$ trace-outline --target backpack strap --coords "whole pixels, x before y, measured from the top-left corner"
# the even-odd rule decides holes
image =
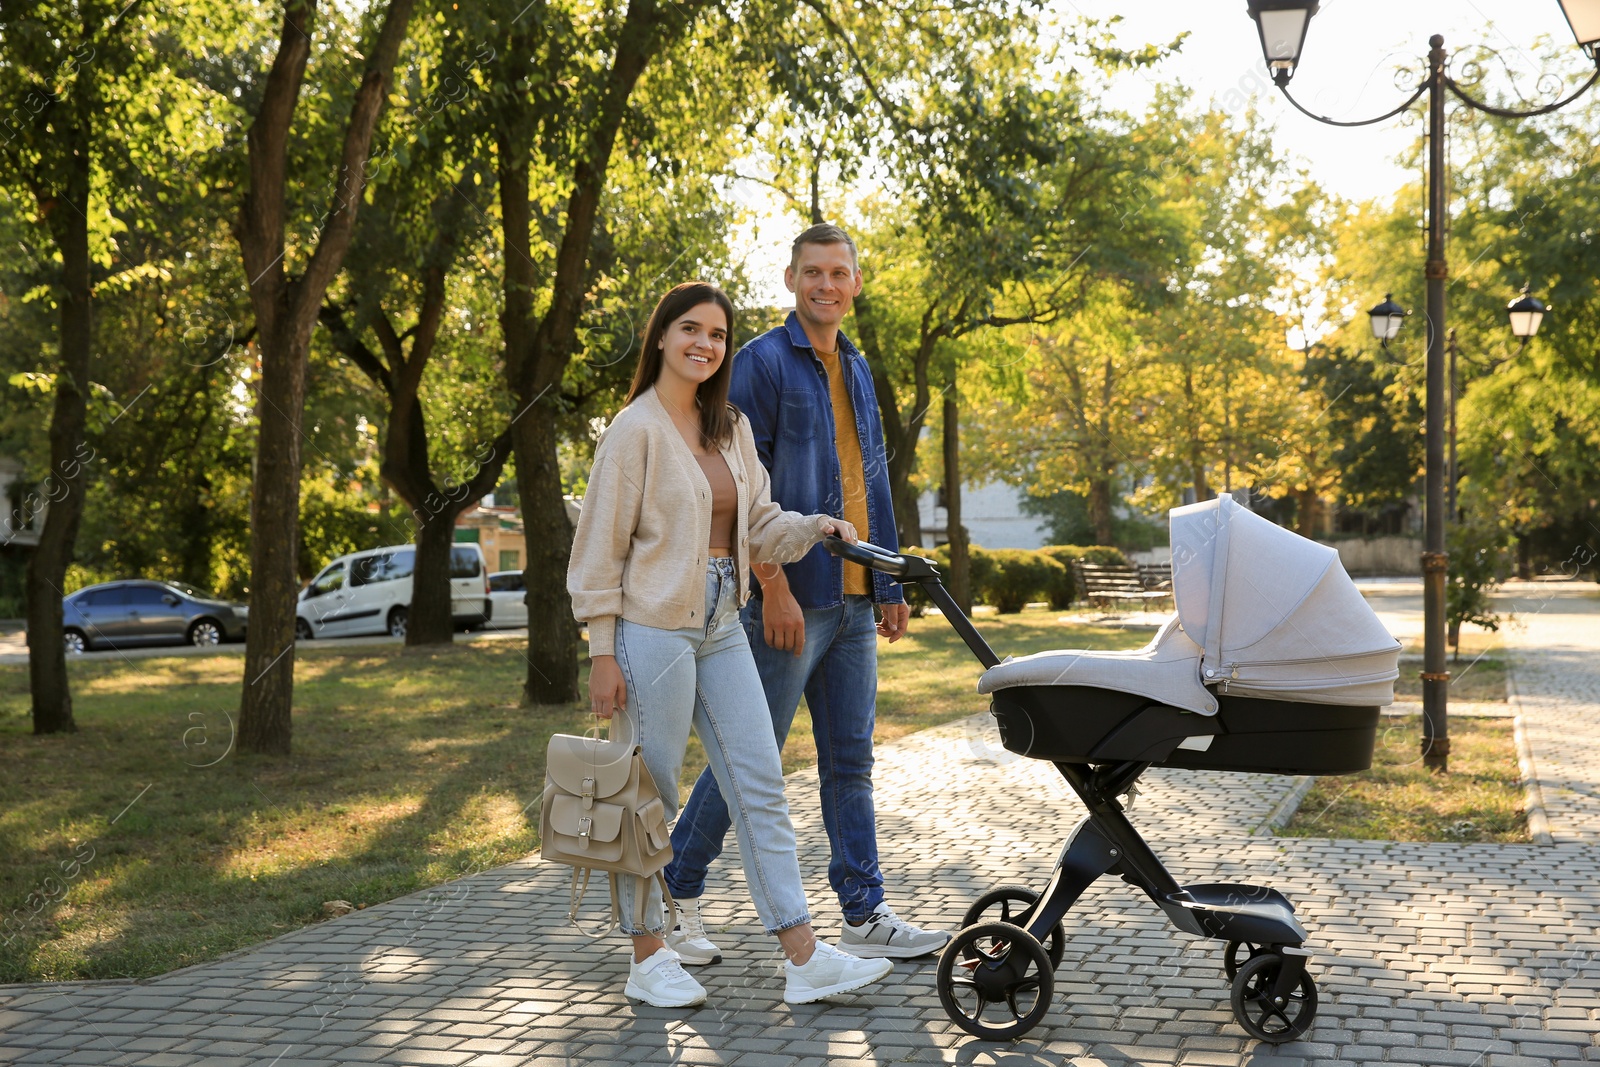
[[[669,932],[676,926],[678,909],[661,872],[657,871],[647,876],[609,874],[608,878],[613,922],[619,926],[624,925],[618,890],[618,877],[631,877],[637,880],[634,925],[645,928],[647,897],[653,883],[659,886],[666,909],[666,919],[663,932]],[[607,935],[609,930],[603,927],[597,932],[586,931],[576,919],[589,883],[593,868],[575,868],[572,873],[567,917],[568,923],[589,939],[598,939]]]
[[[609,931],[604,925],[596,933],[585,930],[577,920],[577,913],[581,907],[582,897],[586,894],[593,868],[580,868],[574,867],[570,886],[569,909],[567,913],[567,919],[570,925],[590,940],[597,940],[606,936]],[[613,887],[613,911],[615,914],[615,891]],[[581,886],[579,879],[580,872],[582,876]]]

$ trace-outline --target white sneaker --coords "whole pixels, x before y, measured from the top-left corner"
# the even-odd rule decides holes
[[[706,937],[701,911],[701,898],[677,901],[679,916],[679,923],[665,938],[666,944],[676,952],[684,964],[697,966],[720,963],[722,959],[720,949]]]
[[[659,1007],[684,1007],[702,1004],[706,998],[706,990],[684,970],[678,957],[671,949],[663,947],[643,962],[630,962],[629,976],[625,989],[626,996]]]
[[[886,903],[880,902],[864,923],[857,927],[845,922],[839,941],[838,949],[860,958],[908,959],[928,955],[941,949],[951,938],[950,932],[934,930],[924,930],[899,918]]]
[[[866,960],[844,953],[819,939],[815,943],[813,954],[806,964],[798,966],[791,962],[785,962],[786,984],[784,1000],[792,1004],[809,1003],[829,996],[854,990],[877,981],[892,971],[893,963],[885,959]]]

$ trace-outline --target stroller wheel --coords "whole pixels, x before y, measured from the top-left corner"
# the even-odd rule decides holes
[[[961,924],[963,928],[977,924],[999,922],[1026,928],[1030,914],[1038,899],[1038,894],[1030,888],[1020,885],[1002,885],[980,896],[967,910]],[[1058,968],[1064,955],[1065,935],[1063,924],[1058,920],[1044,942],[1053,969]]]
[[[1271,994],[1282,964],[1281,956],[1267,951],[1250,959],[1240,967],[1232,985],[1231,1006],[1237,1021],[1252,1036],[1262,1041],[1277,1044],[1297,1039],[1309,1029],[1317,1011],[1317,996],[1314,981],[1308,973],[1303,973],[1297,986],[1282,1003],[1277,1003]]]
[[[950,1018],[965,1031],[985,1040],[1009,1040],[1022,1035],[1039,1023],[1047,1012],[1053,991],[1053,966],[1043,946],[1025,930],[1005,923],[989,922],[961,929],[941,954],[935,978],[941,1002]]]
[[[1228,941],[1224,951],[1223,968],[1227,981],[1231,984],[1244,964],[1250,960],[1269,951],[1263,945],[1250,942]]]

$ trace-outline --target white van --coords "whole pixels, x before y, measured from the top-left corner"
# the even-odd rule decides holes
[[[298,639],[366,634],[405,635],[412,596],[416,546],[401,545],[363,551],[342,556],[329,563],[301,592],[296,609],[296,635]],[[452,545],[450,572],[453,619],[457,626],[470,629],[486,624],[492,616],[487,567],[479,544],[466,543]]]

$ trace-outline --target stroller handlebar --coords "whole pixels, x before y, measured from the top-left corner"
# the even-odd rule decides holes
[[[939,572],[931,560],[921,556],[897,554],[865,541],[848,542],[832,534],[821,542],[827,551],[846,560],[889,575],[903,585],[920,585],[986,669],[997,665],[1000,660],[942,584]]]
[[[904,583],[937,580],[940,574],[931,561],[919,556],[897,554],[865,541],[847,542],[835,535],[830,535],[821,542],[827,551],[846,560],[889,575]]]

